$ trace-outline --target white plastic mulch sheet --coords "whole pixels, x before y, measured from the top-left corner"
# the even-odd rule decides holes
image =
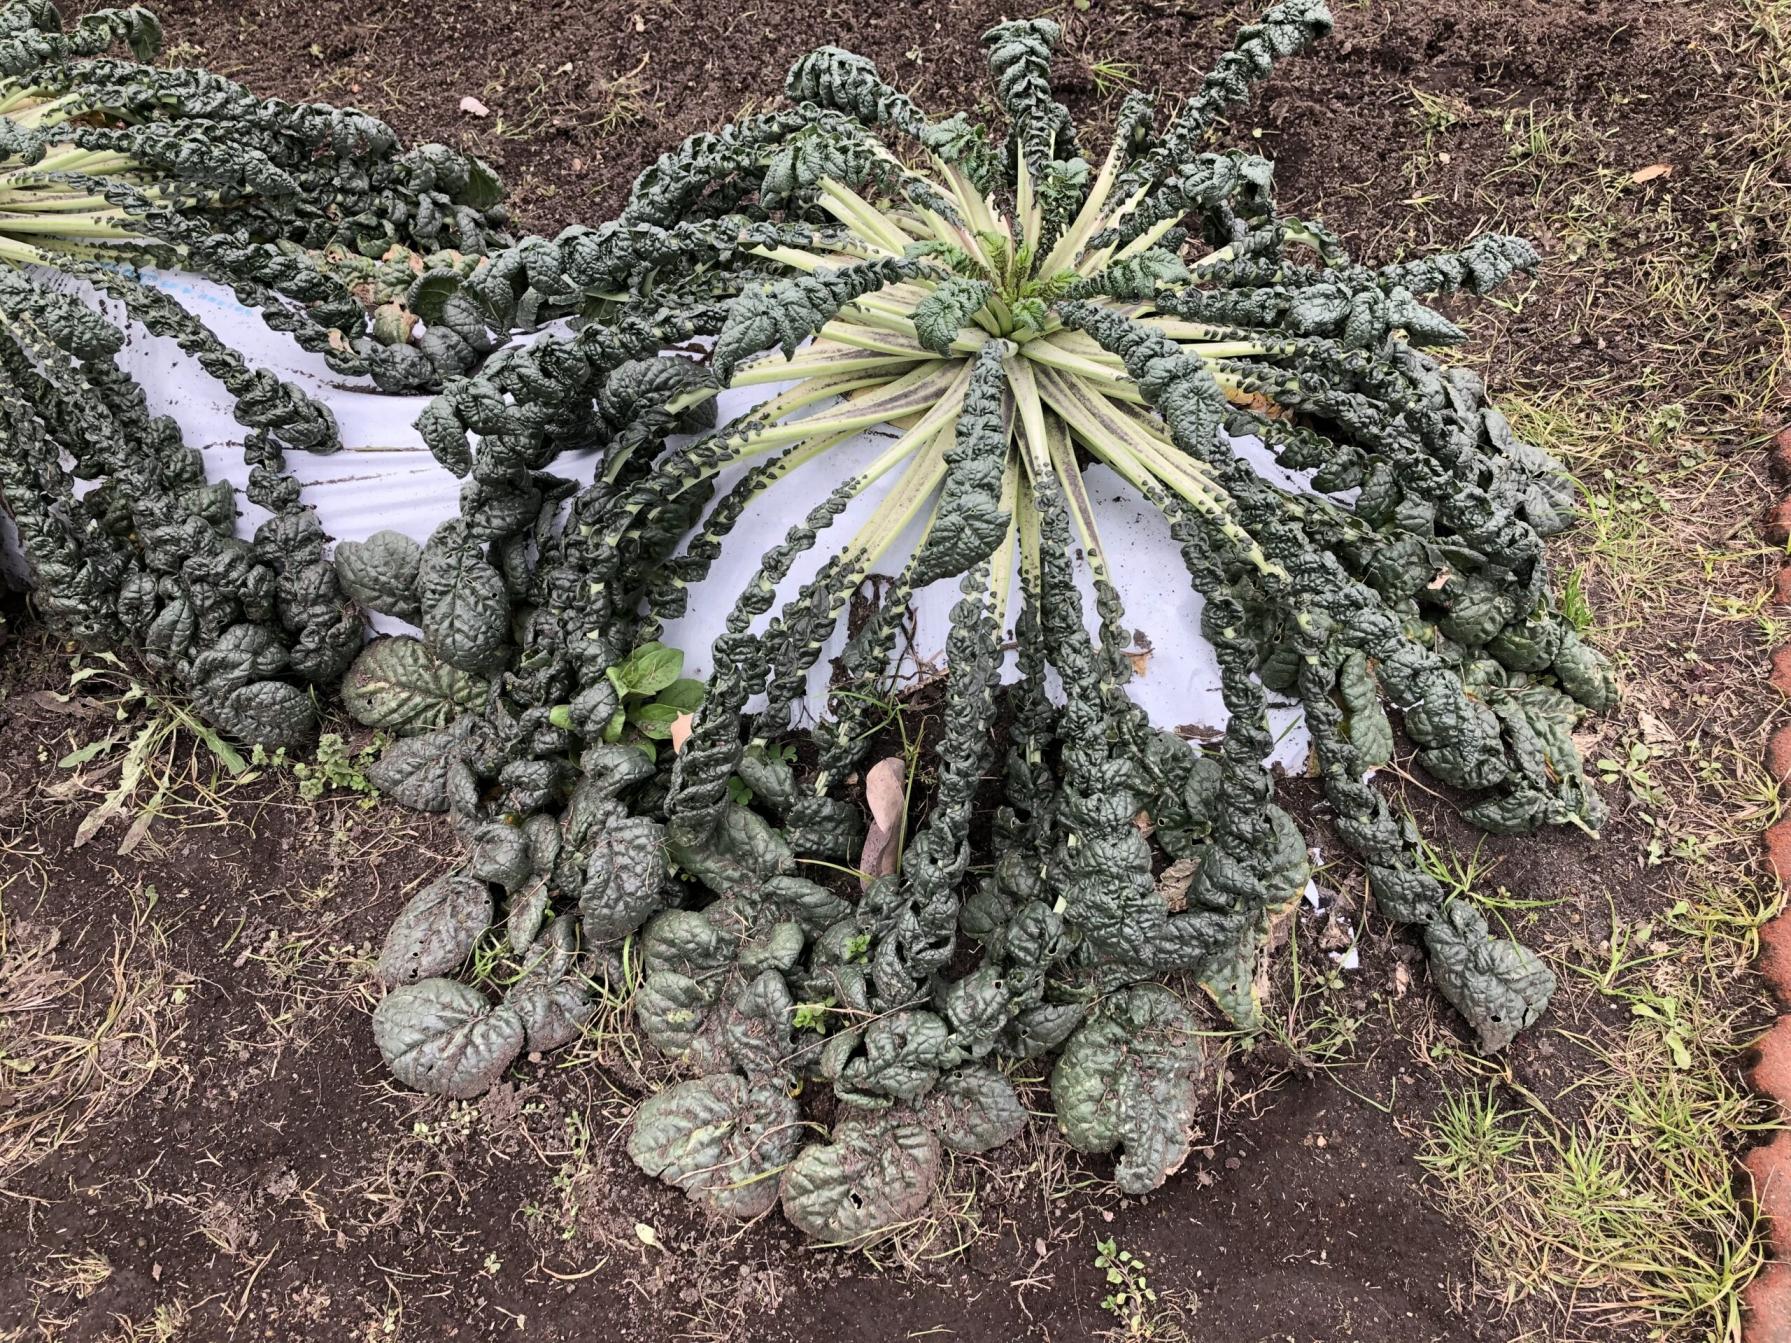
[[[176,296],[232,347],[327,403],[338,420],[345,448],[330,456],[290,453],[287,466],[301,481],[327,532],[337,540],[362,539],[385,528],[422,540],[457,510],[459,482],[435,462],[412,427],[428,398],[384,396],[341,378],[217,285],[185,275],[153,274],[153,283]],[[1167,523],[1108,468],[1095,465],[1086,476],[1102,540],[1139,650],[1128,692],[1155,723],[1200,740],[1216,737],[1226,721],[1214,654],[1199,632],[1202,599],[1194,593]],[[741,517],[708,580],[692,589],[688,614],[668,625],[664,640],[685,650],[687,674],[701,676],[709,670],[709,650],[753,564],[846,474],[873,460],[893,432],[873,429],[824,455],[768,489]],[[241,435],[225,391],[173,342],[134,328],[119,363],[143,384],[152,410],[177,419],[189,444],[202,448],[209,475],[246,485]],[[917,595],[904,672],[941,668],[956,585],[944,581]],[[901,475],[897,470],[855,501],[797,562],[779,588],[779,603],[793,596],[840,543],[849,538]],[[1292,770],[1302,769],[1309,742],[1296,707],[1275,703],[1269,713],[1277,744],[1270,760]],[[773,384],[723,393],[718,403],[723,422],[782,389]],[[1254,440],[1238,440],[1237,447],[1264,475],[1293,488],[1303,487],[1302,478],[1280,470]],[[597,464],[596,453],[562,455],[549,470],[588,483]],[[811,678],[810,714],[819,709],[829,661],[844,645],[843,629],[836,632]],[[881,562],[884,572],[894,573],[919,540],[923,521],[917,519]],[[239,533],[248,536],[266,514],[240,496]],[[1077,569],[1090,628],[1095,622],[1092,582],[1078,552]],[[373,616],[374,627],[388,632],[410,628],[385,616]],[[742,464],[719,477],[718,495],[749,466]]]

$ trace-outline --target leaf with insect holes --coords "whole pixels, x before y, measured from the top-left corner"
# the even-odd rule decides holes
[[[375,968],[375,978],[388,987],[411,983],[452,970],[468,957],[478,937],[491,925],[494,915],[493,901],[487,884],[459,872],[441,875],[415,894],[405,905],[389,929]]]
[[[373,1014],[374,1039],[386,1063],[400,1082],[417,1090],[458,1099],[471,1099],[490,1089],[523,1048],[526,1036],[525,1020],[512,1006],[493,1006],[479,991],[449,979],[431,978],[396,988],[382,1001]]]
[[[920,1112],[927,1125],[947,1148],[958,1152],[975,1153],[992,1150],[1017,1137],[1027,1122],[1027,1111],[1006,1079],[989,1067],[971,1065],[946,1072],[921,1103]]]
[[[406,736],[442,729],[461,713],[484,700],[488,683],[451,665],[420,640],[408,635],[375,639],[358,655],[341,684],[345,706],[358,723]]]
[[[1115,1173],[1116,1184],[1126,1193],[1141,1194],[1159,1187],[1187,1156],[1204,1061],[1197,1022],[1182,1001],[1167,988],[1147,984],[1125,989],[1102,1000],[1089,1020],[1070,1038],[1051,1076],[1052,1099],[1063,1131],[1073,1147],[1086,1153],[1120,1151]]]
[[[1476,1031],[1483,1050],[1500,1050],[1540,1015],[1555,987],[1555,975],[1537,956],[1510,940],[1491,937],[1485,917],[1473,905],[1454,899],[1423,930],[1432,978],[1443,995],[1465,1016]]]
[[[825,1244],[848,1244],[868,1240],[912,1220],[928,1206],[942,1166],[942,1143],[926,1126],[892,1112],[868,1118],[850,1117],[835,1125],[830,1142],[806,1146],[784,1170],[779,1187],[784,1215],[810,1238]]]

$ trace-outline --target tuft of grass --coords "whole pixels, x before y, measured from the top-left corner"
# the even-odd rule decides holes
[[[1767,1125],[1758,1099],[1734,1081],[1733,1046],[1712,1049],[1708,1041],[1732,1041],[1734,1022],[1705,1017],[1707,1006],[1694,996],[1676,1006],[1683,1017],[1670,1033],[1655,1015],[1639,1015],[1610,1050],[1583,1039],[1597,1065],[1570,1089],[1583,1106],[1573,1120],[1560,1119],[1517,1088],[1469,1088],[1452,1093],[1425,1131],[1418,1158],[1439,1184],[1445,1205],[1472,1229],[1486,1278],[1506,1304],[1537,1296],[1551,1300],[1562,1317],[1647,1329],[1647,1337],[1739,1340],[1741,1291],[1763,1264],[1767,1247],[1745,1191],[1738,1190],[1730,1147],[1736,1135],[1759,1134]],[[1505,1093],[1528,1103],[1501,1101]]]
[[[1090,61],[1089,72],[1098,97],[1104,98],[1134,86],[1139,82],[1136,66],[1130,63],[1108,59]]]
[[[1710,156],[1699,172],[1729,172],[1731,187],[1718,199],[1634,182],[1638,162],[1619,129],[1533,106],[1508,113],[1502,190],[1517,184],[1530,198],[1518,231],[1541,229],[1555,241],[1531,304],[1558,302],[1526,347],[1500,351],[1516,387],[1500,398],[1517,431],[1561,457],[1579,486],[1584,521],[1564,542],[1562,609],[1585,636],[1612,656],[1624,680],[1624,707],[1579,739],[1613,808],[1608,864],[1635,877],[1614,883],[1601,940],[1586,928],[1549,952],[1563,972],[1551,1021],[1566,1023],[1524,1073],[1453,1052],[1434,1058],[1447,1095],[1420,1127],[1420,1157],[1447,1208],[1472,1229],[1481,1263],[1479,1289],[1502,1303],[1547,1302],[1550,1338],[1629,1329],[1652,1340],[1740,1340],[1742,1290],[1763,1265],[1768,1246],[1734,1159],[1778,1121],[1740,1080],[1742,1056],[1766,1016],[1752,964],[1762,927],[1785,903],[1760,854],[1760,835],[1782,812],[1778,786],[1764,771],[1758,664],[1791,630],[1764,595],[1785,553],[1756,539],[1751,526],[1769,492],[1760,448],[1781,417],[1791,331],[1779,300],[1791,258],[1791,188],[1760,167],[1791,155],[1791,0],[1746,0],[1708,29],[1713,61],[1751,73],[1755,88],[1700,128]],[[1572,383],[1538,379],[1562,344],[1623,353]],[[1433,872],[1453,888],[1475,886],[1464,860],[1433,860]]]
[[[166,934],[153,917],[156,901],[153,887],[132,891],[126,915],[115,924],[113,953],[99,967],[76,976],[63,969],[58,953],[62,939],[44,887],[26,909],[27,884],[16,875],[0,883],[0,1076],[6,1103],[0,1107],[0,1196],[7,1195],[18,1177],[56,1151],[79,1142],[91,1127],[117,1113],[156,1078],[183,1070],[171,1051],[190,989],[168,962]]]

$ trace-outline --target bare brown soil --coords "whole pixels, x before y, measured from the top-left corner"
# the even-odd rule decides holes
[[[511,1081],[470,1107],[422,1099],[388,1084],[367,1031],[369,954],[407,892],[447,863],[453,840],[438,823],[339,794],[308,804],[277,769],[150,829],[124,857],[125,818],[75,849],[75,831],[104,790],[71,793],[57,759],[106,728],[106,711],[65,704],[67,651],[30,631],[0,651],[0,1339],[711,1339],[735,1341],[1086,1340],[1118,1328],[1094,1254],[1105,1237],[1148,1260],[1158,1338],[1426,1343],[1551,1336],[1538,1306],[1506,1310],[1475,1289],[1474,1241],[1428,1198],[1411,1131],[1442,1099],[1436,1062],[1464,1049],[1405,936],[1352,905],[1360,882],[1343,866],[1325,875],[1363,931],[1360,969],[1331,973],[1337,928],[1305,915],[1279,970],[1272,1010],[1294,1030],[1235,1056],[1195,1159],[1157,1196],[1124,1200],[1045,1131],[953,1173],[929,1223],[873,1258],[811,1251],[777,1218],[744,1229],[710,1225],[633,1169],[620,1145],[630,1098],[654,1076],[618,1030],[514,1070]],[[1377,261],[1503,226],[1539,238],[1552,262],[1518,303],[1480,309],[1469,354],[1497,385],[1627,377],[1659,354],[1645,319],[1579,334],[1594,282],[1511,160],[1511,118],[1561,108],[1610,134],[1596,151],[1618,176],[1660,161],[1676,171],[1613,198],[1619,221],[1649,215],[1669,191],[1688,215],[1713,209],[1732,174],[1727,138],[1738,75],[1712,58],[1696,6],[1469,0],[1377,0],[1340,10],[1337,38],[1283,70],[1233,129],[1277,158],[1283,191]],[[390,118],[410,139],[440,138],[486,154],[508,178],[523,223],[538,232],[605,216],[638,170],[679,138],[775,98],[792,57],[828,40],[867,54],[929,108],[986,99],[979,33],[1005,12],[996,4],[850,6],[809,0],[762,5],[415,0],[170,0],[158,7],[178,51],[271,93],[357,103]],[[1559,903],[1525,916],[1524,936],[1565,958],[1596,955],[1613,910],[1653,912],[1665,886],[1636,863],[1642,824],[1614,789],[1615,820],[1600,844],[1576,835],[1486,844],[1501,886]],[[1087,125],[1118,107],[1113,68],[1147,86],[1187,89],[1252,5],[1095,2],[1069,10],[1059,86]],[[1567,990],[1549,1021],[1510,1052],[1508,1079],[1570,1111],[1582,1032],[1609,1006]],[[1709,663],[1646,666],[1651,702],[1709,715]],[[1413,793],[1432,830],[1471,851],[1476,839]],[[1469,110],[1439,131],[1418,92]],[[1288,787],[1301,817],[1322,826],[1303,783]],[[458,110],[463,94],[488,106],[483,119]],[[1645,1338],[1620,1321],[1606,1337]]]

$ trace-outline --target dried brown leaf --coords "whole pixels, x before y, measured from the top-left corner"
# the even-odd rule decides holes
[[[865,777],[866,805],[871,814],[871,823],[867,830],[859,865],[865,883],[894,871],[898,855],[898,840],[905,807],[906,767],[903,757],[893,756],[880,760],[867,771]]]
[[[1181,912],[1187,908],[1187,894],[1193,880],[1199,869],[1199,860],[1190,856],[1176,860],[1157,879],[1156,892],[1171,912]]]

